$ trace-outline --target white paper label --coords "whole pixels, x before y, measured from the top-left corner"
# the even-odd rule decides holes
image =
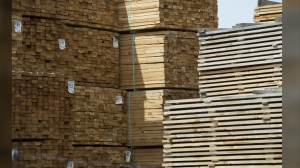
[[[123,104],[122,96],[116,96],[116,99],[115,104]]]
[[[114,48],[118,48],[119,46],[118,39],[115,37],[113,37],[113,44]]]
[[[126,162],[130,162],[131,152],[130,151],[126,151],[125,154]]]
[[[74,161],[69,161],[67,165],[67,168],[74,168]]]
[[[62,51],[63,50],[66,48],[65,39],[58,39],[59,47]]]
[[[72,94],[74,93],[75,83],[74,81],[68,81],[68,92]]]
[[[15,32],[20,33],[22,30],[22,22],[18,20],[15,20],[14,23],[14,28]]]

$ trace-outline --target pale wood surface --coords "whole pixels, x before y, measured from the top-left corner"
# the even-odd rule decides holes
[[[200,47],[198,59],[199,83],[199,87],[202,97],[211,97],[242,94],[251,94],[254,89],[274,88],[282,88],[282,23],[273,23],[273,24],[253,26],[208,32],[204,33],[199,33]]]
[[[282,4],[278,4],[276,5],[269,5],[258,7],[255,8],[254,13],[254,22],[259,23],[267,23],[274,22],[275,18],[278,17],[282,17]]]
[[[170,100],[188,98],[195,98],[200,97],[196,90],[192,91],[182,90],[164,90],[153,90],[130,92],[130,113],[132,136],[132,146],[147,146],[162,145],[163,129],[162,120],[163,122],[163,104],[166,100]],[[128,129],[127,140],[127,145],[130,145],[130,133]]]
[[[135,84],[137,89],[160,88],[188,88],[197,89],[197,76],[196,63],[199,46],[196,34],[191,32],[169,31],[160,31],[158,32],[139,33],[134,35],[129,34],[120,36],[120,80],[120,87],[123,89],[129,90],[133,89]],[[134,70],[134,81],[132,75]],[[133,58],[134,60],[134,68],[133,65]]]
[[[163,142],[164,150],[164,159],[163,166],[170,167],[183,166],[208,166],[213,165],[217,167],[222,167],[240,165],[247,167],[279,167],[282,163],[282,93],[275,91],[269,93],[252,95],[218,97],[194,99],[166,101],[164,105],[164,138]]]
[[[160,0],[146,0],[132,1],[130,5],[129,0],[118,0],[119,22],[119,31],[126,31],[130,30],[130,25],[132,30],[151,29],[155,28],[176,29],[193,30],[197,30],[204,27],[206,28],[210,28],[218,27],[218,23],[217,12],[218,8],[216,0],[204,1],[206,0],[192,0],[186,1],[178,0],[174,1]]]

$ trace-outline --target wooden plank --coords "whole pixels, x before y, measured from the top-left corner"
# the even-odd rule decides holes
[[[193,30],[195,31],[202,27],[217,27],[217,1],[213,0],[208,2],[203,0],[199,1],[194,0],[188,1],[179,1],[175,3],[167,1],[160,1],[144,0],[142,1],[118,1],[119,25],[120,31],[138,30],[145,29],[152,29],[156,28],[165,29],[170,29]],[[147,17],[152,19],[150,21]],[[153,11],[159,11],[157,12],[151,12]],[[176,15],[173,14],[176,13]]]

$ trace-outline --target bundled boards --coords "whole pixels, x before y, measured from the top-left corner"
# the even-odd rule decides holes
[[[116,0],[112,0],[106,1],[107,0],[95,1],[92,0],[78,1],[73,0],[69,1],[59,0],[51,1],[43,0],[39,1],[21,0],[14,0],[12,3],[12,9],[15,10],[21,11],[24,15],[32,17],[38,17],[49,18],[63,21],[64,23],[69,24],[80,26],[86,26],[96,28],[100,28],[110,30],[117,30],[118,26],[118,13],[116,5],[117,5]]]
[[[64,168],[68,166],[72,161],[74,167],[82,168],[87,167],[113,167],[124,166],[128,167],[129,165],[125,160],[124,156],[126,151],[127,151],[126,147],[76,147],[72,146],[69,142],[64,142],[61,140],[40,140],[38,141],[17,141],[12,143],[13,148],[18,149],[20,156],[14,164],[14,167],[30,168],[34,167],[45,168]]]
[[[182,88],[197,89],[197,74],[196,65],[197,55],[199,47],[198,41],[195,33],[191,32],[167,31],[161,31],[157,32],[139,33],[134,35],[128,34],[120,36],[120,68],[121,72],[120,81],[120,87],[127,90],[138,89],[169,88]]]
[[[236,167],[267,167],[282,167],[282,93],[276,91],[268,90],[257,94],[241,96],[232,96],[208,98],[193,99],[166,101],[164,109],[164,162],[163,166],[168,167],[208,166],[219,167],[233,166]]]
[[[74,116],[74,127],[73,125],[74,138],[73,145],[110,145],[121,146],[126,143],[127,127],[127,117],[126,113],[127,107],[126,96],[126,92],[118,89],[104,88],[95,87],[89,86],[75,86],[74,98],[72,100],[72,113]]]
[[[141,146],[158,146],[162,144],[163,128],[162,124],[163,116],[163,105],[166,100],[171,100],[189,98],[195,98],[199,97],[199,96],[196,90],[179,90],[165,89],[163,90],[149,90],[132,92],[128,93],[129,109],[128,115],[130,115],[128,134],[127,143],[128,145],[132,145],[136,147]]]
[[[253,90],[275,87],[282,88],[282,23],[272,23],[274,24],[269,24],[244,27],[225,30],[218,30],[199,33],[200,46],[200,53],[198,58],[199,84],[200,93],[202,97],[211,97],[242,94],[251,94]]]
[[[215,0],[208,1],[202,0],[176,1],[176,2],[164,0],[144,0],[140,1],[122,0],[118,0],[119,22],[119,30],[122,31],[134,30],[161,29],[165,29],[196,30],[203,27],[217,27],[218,22],[217,13],[217,1]]]
[[[58,20],[22,17],[23,27],[22,25],[23,31],[18,34],[22,34],[22,46],[18,40],[16,51],[14,51],[12,69],[16,71],[38,72],[57,73],[67,76],[71,79],[80,82],[93,84],[96,86],[118,88],[119,84],[119,49],[114,47],[114,38],[118,38],[118,33],[111,32],[93,29],[67,26]]]
[[[254,15],[254,22],[261,23],[270,23],[274,22],[276,18],[281,17],[282,17],[282,4],[273,4],[271,5],[259,6],[255,8]]]

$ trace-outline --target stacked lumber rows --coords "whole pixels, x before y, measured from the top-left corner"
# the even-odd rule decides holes
[[[207,98],[166,101],[164,109],[164,162],[163,166],[168,167],[209,167],[209,166],[218,168],[229,167],[241,168],[249,167],[253,168],[260,167],[272,167],[277,168],[282,167],[282,93],[269,91],[265,93],[241,96],[234,96]]]
[[[17,39],[16,50],[13,55],[13,70],[18,71],[31,71],[55,73],[63,74],[73,80],[81,82],[93,84],[97,86],[118,88],[119,82],[119,49],[113,47],[113,38],[118,36],[118,33],[87,28],[75,27],[67,26],[58,20],[43,19],[39,18],[22,17],[23,25],[23,29],[22,33],[19,33],[22,38],[22,45]],[[59,46],[58,39],[65,39],[66,48],[62,50]]]
[[[242,94],[251,94],[253,90],[275,87],[282,88],[282,23],[274,23],[272,24],[267,24],[223,30],[210,31],[199,33],[200,45],[201,45],[198,63],[199,79],[199,84],[200,92],[202,97],[211,97]]]
[[[120,36],[120,62],[121,66],[120,87],[129,90],[135,87],[139,89],[156,88],[184,88],[197,89],[197,73],[196,67],[197,55],[199,48],[199,43],[196,34],[192,32],[166,31],[157,31],[159,32],[138,33],[134,35],[128,34]]]
[[[72,138],[72,131],[73,119],[70,111],[67,110],[71,100],[69,97],[66,97],[66,83],[63,76],[39,73],[13,72],[12,81],[12,120],[12,139],[66,139]]]
[[[130,111],[131,131],[131,135],[129,132],[127,140],[127,144],[130,144],[130,139],[132,139],[132,144],[137,147],[140,146],[157,146],[161,145],[163,136],[163,128],[162,124],[163,118],[163,105],[166,100],[170,100],[191,98],[195,98],[199,97],[197,91],[191,90],[180,90],[164,89],[162,90],[150,90],[131,92],[130,95]]]
[[[69,155],[73,158],[75,163],[73,167],[80,168],[93,167],[97,168],[102,167],[108,167],[106,168],[113,167],[129,167],[131,166],[127,164],[129,163],[125,163],[124,156],[124,152],[125,152],[127,148],[125,147],[75,147],[73,151]]]
[[[272,4],[274,5],[270,5],[260,6],[256,7],[254,13],[254,22],[259,23],[269,23],[274,22],[276,18],[281,17],[282,17],[282,4]]]
[[[19,168],[31,168],[35,167],[50,168],[66,168],[68,161],[73,161],[76,168],[95,167],[116,167],[120,165],[127,165],[124,161],[124,151],[126,151],[126,147],[74,147],[68,143],[61,140],[41,140],[37,141],[29,141],[25,142],[21,141],[13,142],[12,144],[13,148],[17,149],[23,155],[14,163],[14,167]]]
[[[132,1],[130,0],[118,0],[119,27],[119,31],[137,30],[158,28],[171,29],[196,30],[202,27],[216,27],[218,21],[217,14],[217,1],[215,0],[208,1],[202,0],[177,1],[157,0],[154,1],[152,0]]]
[[[101,166],[105,167],[104,163],[115,164],[125,163],[124,154],[126,150],[125,145],[127,139],[126,100],[126,92],[119,89],[119,50],[116,40],[119,34],[115,32],[117,28],[117,8],[115,2],[101,1],[95,2],[91,0],[85,1],[18,1],[13,1],[13,54],[12,58],[13,62],[13,136],[14,146],[23,156],[33,155],[29,158],[23,157],[19,159],[15,167],[39,167],[43,168],[62,167],[67,167],[67,162],[61,162],[60,157],[70,160],[79,160],[83,162],[75,162],[75,167],[97,167]],[[15,31],[15,20],[22,22],[22,31]],[[70,88],[69,81],[75,81],[74,93]],[[64,39],[65,45],[61,43],[60,39]],[[45,155],[43,158],[33,156]],[[118,103],[121,97],[123,102]],[[51,160],[43,159],[46,157]],[[59,158],[54,160],[50,158]]]
[[[62,21],[67,24],[82,26],[86,26],[90,27],[106,29],[111,30],[117,30],[118,26],[118,16],[117,5],[116,0],[108,0],[110,1],[104,0],[96,1],[92,0],[76,1],[75,0],[69,1],[59,0],[51,1],[43,0],[39,1],[23,0],[13,0],[12,3],[12,10],[22,11],[23,15],[34,17],[43,17],[55,19],[58,19]]]
[[[143,148],[135,149],[134,160],[135,158],[135,167],[140,167],[138,166],[145,167],[153,167],[157,168],[162,167],[163,155],[163,149],[160,147],[156,148]]]
[[[163,104],[165,100],[181,99],[186,98],[199,98],[197,82],[197,56],[199,49],[199,42],[197,39],[196,30],[203,27],[213,28],[217,26],[217,1],[193,0],[188,1],[146,0],[138,1],[122,0],[118,0],[119,22],[119,31],[123,31],[120,37],[120,88],[124,89],[128,91],[128,128],[127,145],[134,149],[132,159],[134,165],[162,166],[162,151],[163,129],[162,123],[163,115]]]
[[[31,168],[35,167],[50,168],[56,167],[57,168],[65,168],[67,164],[64,162],[57,159],[53,159],[44,157],[45,156],[53,156],[57,158],[63,158],[67,149],[68,148],[64,145],[62,140],[46,140],[32,141],[34,142],[29,141],[25,142],[20,140],[21,141],[14,142],[13,141],[12,146],[15,150],[16,148],[22,156],[19,157],[17,161],[14,162],[13,166],[16,168]]]
[[[73,108],[72,112],[74,116],[74,140],[73,144],[78,144],[105,145],[114,145],[121,146],[126,143],[127,129],[126,107],[126,103],[123,105],[115,105],[117,95],[118,96],[122,96],[124,102],[126,102],[126,92],[118,89],[104,88],[95,87],[87,86],[77,86],[75,91],[74,98],[72,101]]]

